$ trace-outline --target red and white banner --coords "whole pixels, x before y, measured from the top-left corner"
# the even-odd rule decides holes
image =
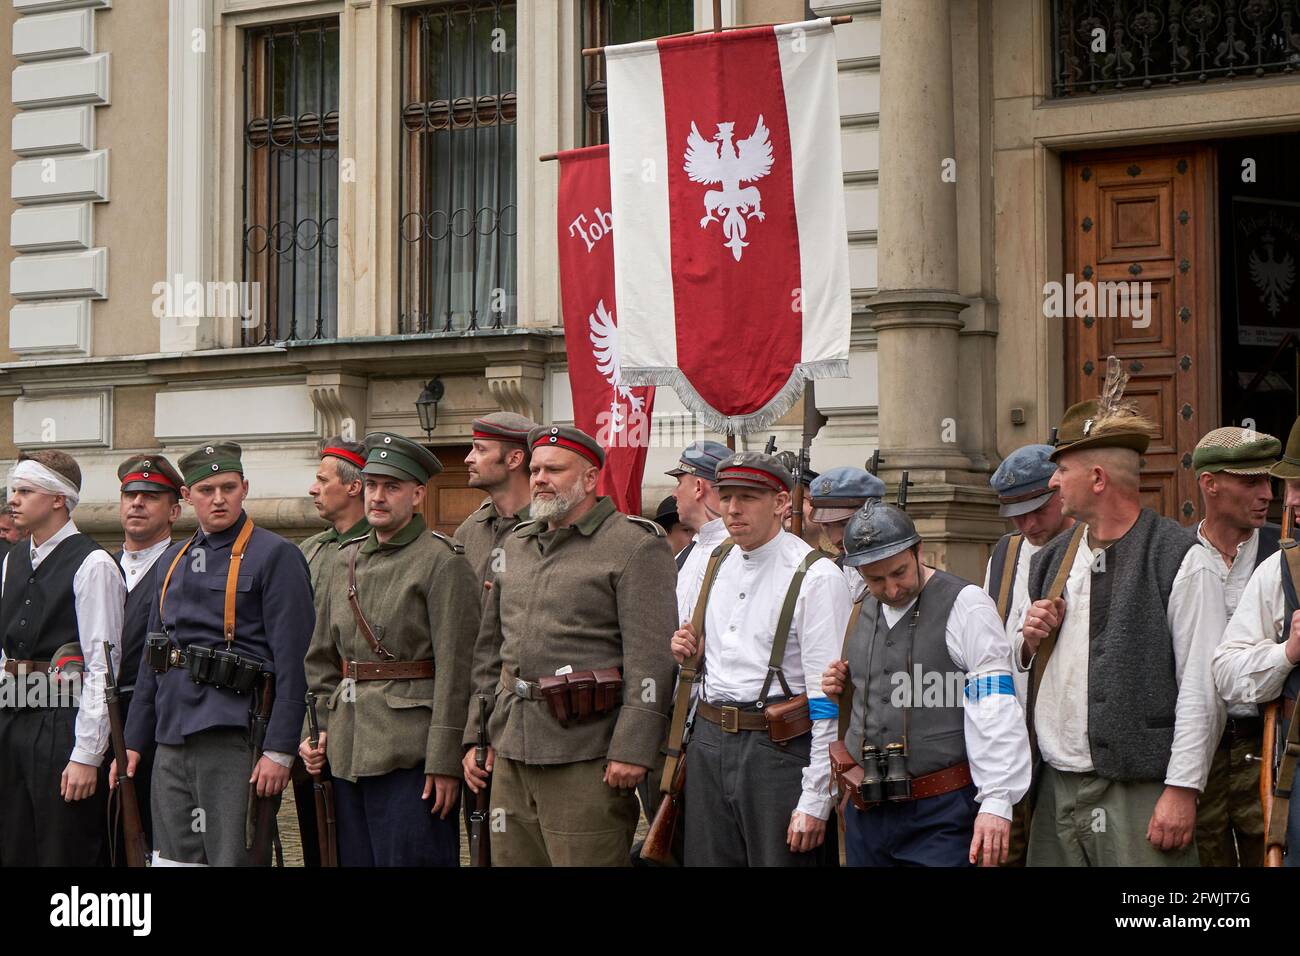
[[[829,19],[664,39],[606,48],[612,203],[620,234],[614,253],[624,380],[639,384],[668,384],[707,427],[732,433],[764,429],[797,402],[805,379],[847,376],[851,306],[834,35]]]
[[[601,474],[597,493],[610,496],[620,512],[641,514],[641,484],[649,440],[654,387],[627,387],[620,377],[620,343],[614,280],[613,216],[611,212],[608,147],[598,146],[559,153],[560,176],[558,218],[561,297],[575,426],[593,436],[606,451],[606,462]]]

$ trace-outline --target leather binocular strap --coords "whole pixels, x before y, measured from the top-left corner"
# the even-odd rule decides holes
[[[233,645],[235,633],[236,609],[236,600],[239,570],[245,550],[253,532],[254,523],[251,517],[246,517],[245,524],[234,541],[227,576],[223,620],[223,628],[226,644],[228,649]]]
[[[1061,564],[1044,599],[1053,601],[1064,594],[1069,575],[1087,527],[1080,521],[1075,526]],[[1051,631],[1041,642],[1034,658],[1031,674],[1029,694],[1030,708],[1027,717],[1033,742],[1033,707],[1042,677],[1055,645],[1058,629]]]
[[[1005,624],[1010,609],[1013,580],[1020,550],[1023,544],[1023,535],[1014,533],[1008,541],[997,598],[997,606],[1000,617]]]
[[[432,678],[435,672],[434,661],[430,660],[418,661],[394,661],[374,662],[349,660],[344,662],[341,668],[341,676],[359,681],[388,680],[408,680]]]
[[[382,645],[365,616],[360,606],[356,581],[356,563],[361,543],[366,538],[358,538],[348,544],[350,550],[348,562],[348,600],[359,630],[373,651],[385,661],[392,661],[396,658]]]
[[[161,622],[167,592],[172,575],[174,571],[184,556],[196,539],[199,532],[196,530],[178,553],[169,566],[164,579],[160,593],[159,602],[160,620]]]
[[[846,741],[850,723],[854,692],[854,688],[851,674],[847,674],[844,689],[840,696],[838,711],[838,740]],[[865,601],[868,596],[868,592],[864,591],[855,602],[848,622],[841,652],[840,659],[847,661],[849,644],[851,637],[854,632]]]
[[[760,705],[765,701],[770,691],[773,675],[778,678],[785,695],[789,698],[796,696],[790,690],[783,671],[783,662],[795,609],[803,581],[808,570],[818,561],[829,557],[825,552],[814,549],[808,553],[798,566],[787,589],[784,601],[779,615],[766,677],[759,698]]]
[[[661,792],[671,793],[681,755],[686,721],[690,705],[691,688],[697,683],[702,672],[704,657],[705,619],[708,598],[720,564],[735,544],[729,536],[711,554],[707,564],[699,596],[693,612],[691,624],[698,641],[697,655],[681,665],[666,749],[667,753],[661,784]]]

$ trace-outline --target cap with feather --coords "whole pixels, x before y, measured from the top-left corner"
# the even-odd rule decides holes
[[[1129,379],[1118,358],[1113,355],[1107,358],[1107,372],[1099,399],[1076,403],[1067,410],[1057,431],[1057,444],[1050,458],[1055,461],[1062,453],[1089,448],[1128,448],[1140,454],[1145,453],[1156,428],[1151,420],[1143,416],[1134,402],[1123,398],[1124,391]]]

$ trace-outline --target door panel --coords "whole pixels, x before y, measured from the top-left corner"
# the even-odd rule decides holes
[[[469,452],[469,446],[438,446],[431,449],[443,466],[443,471],[432,478],[426,487],[424,517],[429,527],[447,535],[453,535],[460,523],[481,504],[487,496],[483,491],[468,488],[468,471],[463,459]]]
[[[1144,504],[1189,524],[1199,511],[1198,494],[1190,454],[1200,436],[1217,426],[1220,420],[1216,275],[1215,153],[1210,148],[1181,145],[1071,155],[1065,159],[1066,272],[1078,283],[1096,282],[1098,291],[1092,312],[1065,319],[1067,405],[1097,397],[1104,380],[1107,355],[1117,355],[1131,375],[1125,394],[1159,427],[1144,460],[1141,488]],[[1148,282],[1149,324],[1137,319],[1126,293]]]

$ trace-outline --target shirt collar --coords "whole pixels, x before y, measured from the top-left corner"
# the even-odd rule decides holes
[[[33,563],[38,562],[48,555],[62,542],[73,535],[79,533],[74,521],[70,520],[40,546],[33,546],[31,538],[27,538]]]
[[[427,527],[421,514],[415,514],[407,525],[402,528],[387,542],[380,542],[375,529],[371,528],[368,536],[361,546],[361,552],[367,554],[382,550],[394,550],[409,545],[426,532]]]
[[[725,523],[721,517],[707,522],[698,530],[696,539],[701,547],[712,547],[724,540],[727,535]]]
[[[123,561],[133,563],[152,562],[173,543],[169,536],[144,549],[136,550],[128,550],[124,541],[121,556]]]
[[[198,535],[195,541],[195,545],[205,545],[214,549],[220,549],[232,546],[248,519],[246,512],[242,511],[237,519],[229,528],[209,534],[200,528]]]
[[[769,541],[755,549],[743,552],[749,559],[763,562],[768,560],[782,551],[785,544],[784,537],[790,533],[780,529],[775,536]]]
[[[1219,555],[1220,553],[1217,548],[1208,538],[1202,530],[1206,519],[1202,519],[1198,524],[1196,530],[1197,537],[1203,545],[1210,549],[1213,554]],[[1235,552],[1235,557],[1240,557],[1243,551],[1249,546],[1258,538],[1259,532],[1259,528],[1253,528],[1250,535],[1237,545]]]

